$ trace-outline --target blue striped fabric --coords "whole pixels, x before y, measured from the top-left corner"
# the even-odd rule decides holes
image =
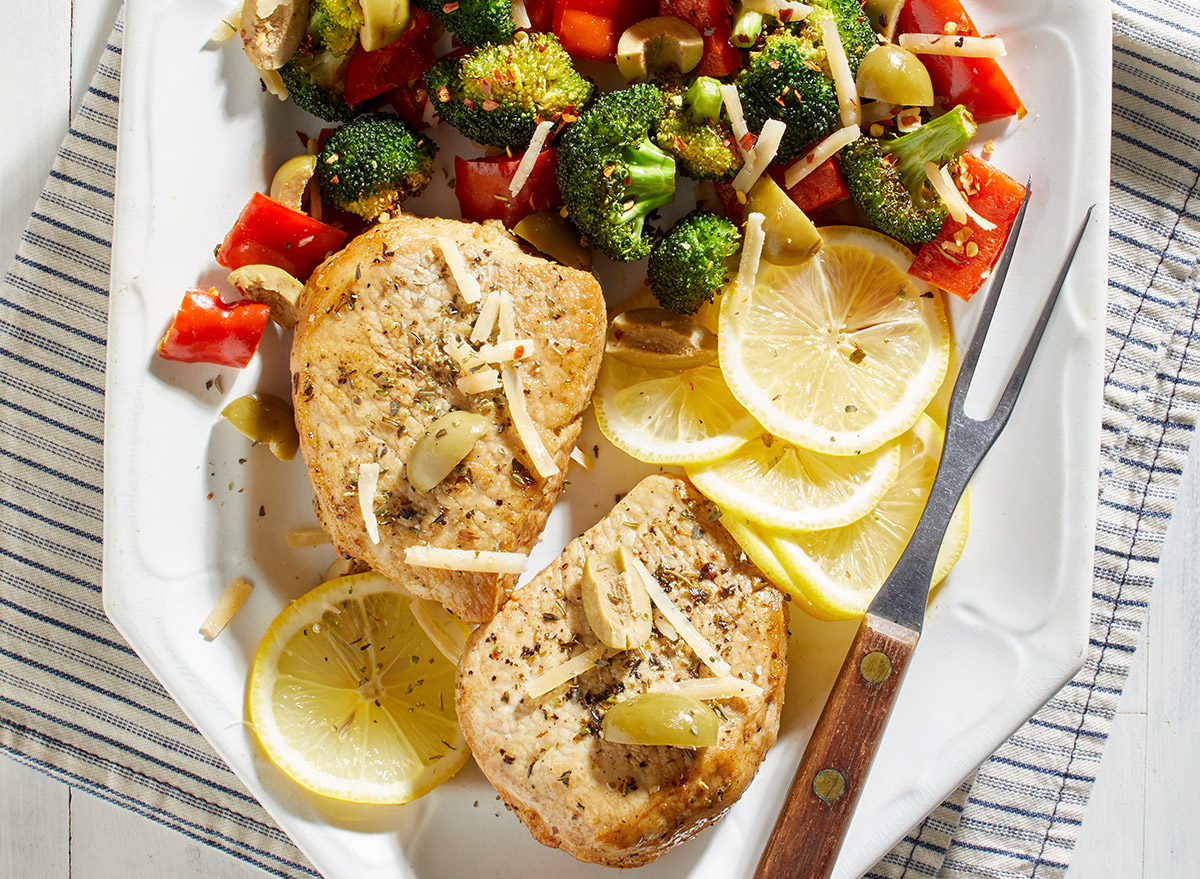
[[[105,343],[122,24],[119,18],[93,83],[63,145],[0,293],[0,749],[14,758],[282,877],[314,876],[315,872],[211,750],[104,617],[99,598]],[[1090,652],[1082,672],[870,873],[872,879],[931,877],[1056,877],[1065,872],[1148,603],[1158,558],[1200,409],[1200,353],[1190,347],[1200,337],[1197,256],[1200,249],[1200,6],[1175,0],[1146,0],[1136,6],[1114,1],[1114,95],[1109,307],[1102,455]]]

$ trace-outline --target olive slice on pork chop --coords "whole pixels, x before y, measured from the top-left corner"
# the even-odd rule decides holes
[[[469,623],[488,620],[515,584],[517,575],[415,567],[405,563],[406,551],[415,546],[526,554],[532,548],[560,491],[603,353],[606,317],[601,288],[591,275],[522,252],[511,236],[494,226],[406,215],[375,226],[325,262],[306,284],[291,353],[293,395],[301,448],[315,492],[319,518],[338,549],[422,596],[435,599]],[[516,345],[523,358],[506,365],[520,375],[524,408],[541,449],[531,451],[528,431],[518,430],[500,376],[504,365],[479,359],[484,343],[470,341],[480,315],[502,335],[505,311],[513,316],[510,333],[532,345]],[[431,424],[456,411],[471,417],[445,419],[439,424],[471,423],[473,435],[420,442]],[[423,462],[411,483],[407,464],[419,442],[421,455],[466,452],[458,461]],[[440,482],[429,486],[429,472],[447,472]],[[509,305],[497,316],[496,304],[506,297]]]
[[[647,477],[625,496],[605,519],[570,543],[557,560],[514,593],[491,621],[472,633],[459,666],[456,698],[459,720],[478,765],[537,840],[588,862],[624,867],[642,865],[710,824],[741,796],[778,733],[788,642],[786,605],[719,522],[719,511],[683,478],[663,475]],[[633,649],[610,650],[589,627],[583,595],[584,570],[589,559],[624,548],[654,580],[657,594],[650,638]],[[640,701],[622,720],[622,736],[605,737],[607,711],[645,693],[703,698],[719,718],[716,743],[703,747],[617,743],[613,738],[658,739],[673,721],[647,710],[675,711],[671,703],[689,699]],[[678,613],[674,626],[658,604],[666,599]]]

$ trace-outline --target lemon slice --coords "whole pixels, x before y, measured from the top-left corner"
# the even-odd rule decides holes
[[[792,530],[813,530],[834,528],[848,524],[870,512],[895,480],[900,468],[900,449],[897,441],[892,441],[871,452],[856,456],[829,456],[804,449],[764,433],[751,440],[727,457],[715,462],[687,466],[686,473],[698,489],[726,511],[733,511],[758,524]]]
[[[747,523],[745,528],[767,546],[788,575],[797,596],[816,610],[816,616],[825,619],[845,619],[861,616],[899,558],[919,519],[934,478],[942,448],[942,431],[929,416],[922,416],[914,427],[900,439],[901,467],[896,480],[871,513],[842,528],[810,532],[788,532]],[[969,500],[964,494],[952,518],[936,562],[932,583],[940,582],[960,556],[967,538]]]
[[[809,601],[800,585],[786,569],[767,541],[772,530],[755,525],[734,513],[723,512],[721,521],[745,554],[776,587],[789,594],[793,601],[809,615],[819,619],[832,619]]]
[[[723,296],[718,335],[721,367],[732,392],[768,431],[801,446],[832,455],[853,455],[876,449],[912,426],[932,399],[946,374],[950,348],[949,327],[941,294],[906,273],[913,255],[891,238],[865,228],[823,227],[824,248],[813,258],[797,266],[764,265],[750,294]]]
[[[400,804],[418,798],[455,774],[467,762],[469,751],[454,712],[455,666],[431,643],[410,612],[413,600],[394,582],[373,572],[332,579],[288,605],[269,627],[254,658],[248,697],[250,720],[268,757],[299,785],[324,796],[353,803]]]
[[[713,363],[680,371],[650,369],[631,365],[606,355],[602,366],[593,399],[599,427],[612,443],[638,460],[653,464],[682,464],[716,460],[735,451],[761,429],[728,389],[719,366]]]

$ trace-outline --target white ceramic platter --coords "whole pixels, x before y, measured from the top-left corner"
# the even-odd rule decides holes
[[[153,353],[186,288],[224,282],[211,254],[252,192],[264,189],[279,162],[300,150],[294,129],[316,134],[320,123],[260,93],[256,77],[237,47],[215,47],[207,39],[230,0],[129,0],[124,53],[107,387],[104,598],[110,618],[233,770],[328,879],[356,877],[579,877],[612,875],[536,844],[472,765],[451,782],[410,806],[356,812],[308,798],[262,758],[242,719],[247,671],[262,631],[285,603],[312,586],[333,555],[328,547],[289,551],[282,534],[314,522],[302,463],[279,463],[263,448],[253,448],[218,416],[224,401],[257,389],[287,395],[286,337],[269,332],[259,355],[245,372],[164,362]],[[1111,34],[1106,6],[1077,0],[979,0],[969,5],[983,31],[1003,34],[1010,53],[1004,63],[1031,113],[1022,121],[984,133],[996,138],[995,162],[1020,180],[1032,175],[1036,192],[980,374],[985,383],[1007,373],[1085,207],[1096,202],[1098,223],[1086,240],[1012,421],[972,483],[971,535],[965,553],[931,607],[928,623],[834,875],[843,879],[863,873],[1074,674],[1085,652],[1097,484],[1104,316]],[[749,877],[854,626],[819,624],[795,614],[787,701],[781,737],[745,797],[713,828],[638,873],[649,877]],[[601,449],[593,472],[575,471],[530,567],[537,571],[649,470],[609,447],[590,421],[582,445]],[[226,632],[209,644],[196,629],[228,581],[247,575],[258,588]],[[643,266],[603,274],[611,303],[641,284]],[[458,216],[448,188],[435,183],[420,209]],[[477,154],[443,126],[434,132],[446,168],[459,148]],[[976,309],[953,302],[953,321],[960,337],[969,333]]]

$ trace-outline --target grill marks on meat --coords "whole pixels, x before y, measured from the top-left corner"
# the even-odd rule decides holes
[[[309,281],[291,352],[293,392],[302,450],[315,492],[319,517],[341,553],[359,559],[423,597],[436,599],[469,623],[488,620],[516,582],[516,576],[414,568],[404,563],[404,549],[416,545],[528,553],[542,529],[561,487],[603,352],[606,317],[601,291],[593,276],[524,254],[507,234],[491,226],[406,216],[374,227],[324,264]],[[537,356],[521,363],[527,408],[561,473],[539,480],[511,422],[503,390],[468,396],[455,387],[461,370],[443,348],[447,339],[469,337],[480,307],[463,302],[436,241],[440,235],[453,239],[484,292],[496,288],[513,295],[518,334],[537,341]],[[410,487],[404,471],[408,456],[429,423],[452,409],[476,412],[489,419],[489,430],[467,457],[440,485],[423,494]],[[373,461],[382,468],[373,508],[381,536],[378,545],[369,541],[357,494],[358,467]]]
[[[633,489],[605,519],[567,546],[558,560],[513,594],[491,622],[474,631],[459,667],[457,705],[460,722],[480,768],[541,843],[562,849],[582,861],[625,867],[646,863],[711,823],[742,794],[777,735],[786,673],[787,613],[781,594],[766,583],[719,522],[716,508],[680,477],[650,476]],[[732,667],[734,675],[762,686],[763,695],[712,702],[722,717],[718,744],[695,750],[614,744],[599,737],[604,712],[619,700],[664,684],[710,674],[681,639],[673,642],[656,629],[642,649],[609,653],[601,664],[541,698],[528,698],[525,687],[547,670],[599,644],[585,622],[580,585],[585,558],[624,545],[640,558],[683,612]]]

